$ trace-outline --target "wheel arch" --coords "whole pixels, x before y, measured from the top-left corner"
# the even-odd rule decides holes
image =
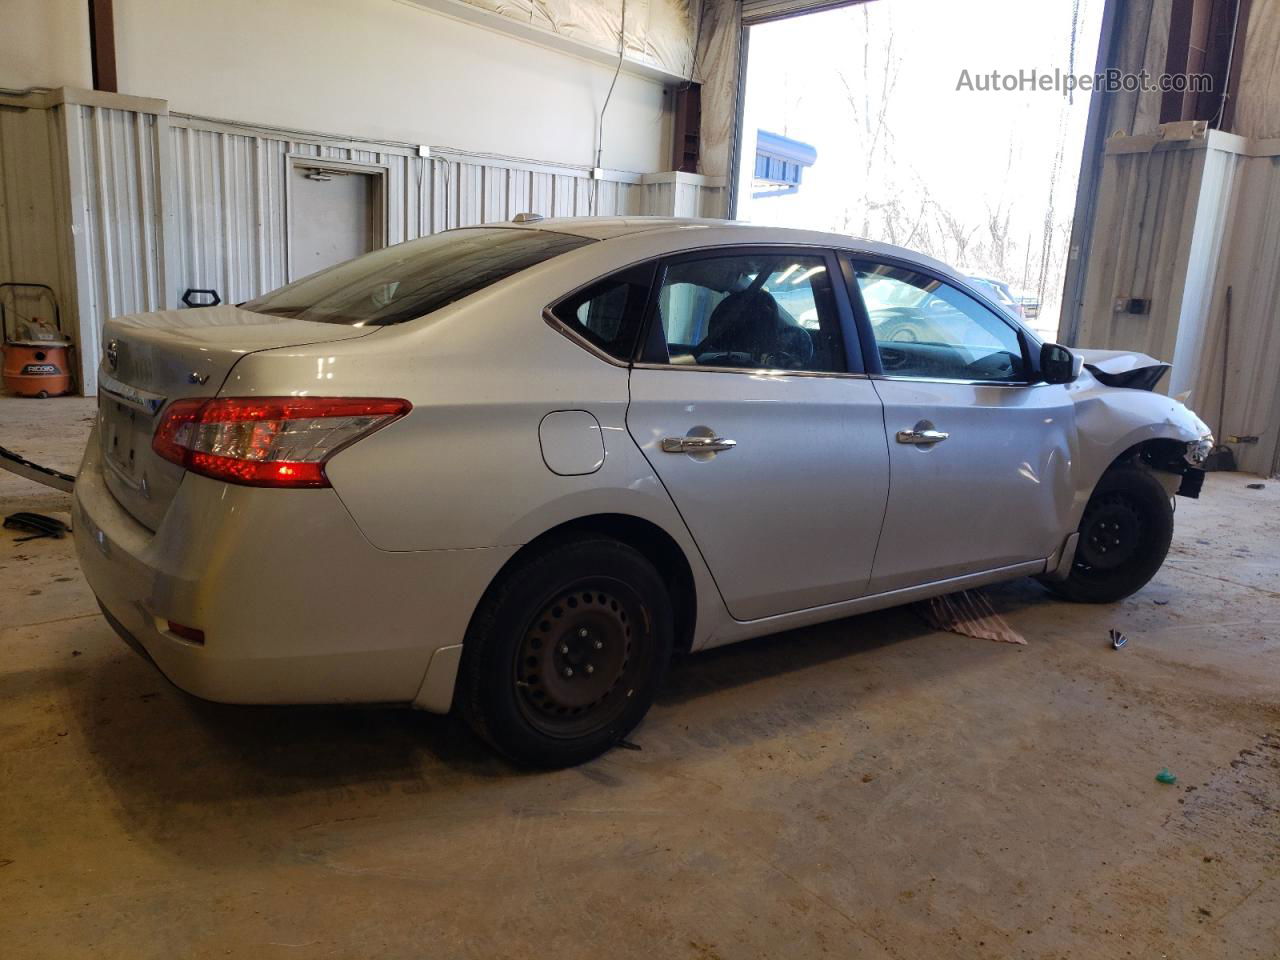
[[[1187,464],[1183,458],[1189,441],[1196,439],[1190,430],[1176,423],[1154,423],[1129,430],[1118,436],[1108,436],[1082,429],[1080,454],[1081,466],[1072,513],[1071,530],[1078,524],[1088,500],[1103,477],[1110,471],[1122,466],[1135,465],[1154,471],[1173,496]]]
[[[566,520],[548,529],[520,547],[497,572],[486,589],[485,595],[510,572],[532,556],[554,545],[594,536],[604,536],[628,545],[642,554],[651,562],[667,586],[675,620],[675,648],[677,652],[690,652],[697,625],[697,586],[692,567],[683,549],[669,533],[653,521],[629,514],[617,513],[597,513]]]
[[[1187,449],[1186,441],[1169,437],[1155,437],[1138,442],[1126,448],[1109,463],[1102,473],[1124,466],[1141,466],[1153,471],[1168,473],[1180,477],[1186,465],[1184,457]]]

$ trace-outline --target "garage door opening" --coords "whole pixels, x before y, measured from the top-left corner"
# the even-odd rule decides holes
[[[1055,339],[1090,95],[1066,78],[1094,72],[1105,0],[1052,0],[1030,5],[1018,0],[988,0],[981,4],[957,4],[942,0],[867,2],[747,26],[745,84],[736,177],[735,216],[752,222],[832,231],[905,246],[934,256],[986,284],[990,294],[1048,338]]]

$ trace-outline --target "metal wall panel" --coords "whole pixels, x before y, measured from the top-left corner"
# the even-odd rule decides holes
[[[287,170],[291,155],[364,165],[385,171],[387,238],[392,244],[449,228],[510,220],[518,212],[535,212],[547,216],[617,215],[646,213],[646,187],[618,174],[594,182],[585,171],[453,154],[423,158],[403,147],[290,140],[267,131],[239,130],[174,117],[172,127],[178,261],[175,267],[176,289],[213,288],[232,303],[251,298],[288,281]],[[705,188],[691,187],[694,196]],[[718,197],[719,188],[705,192]]]
[[[1269,475],[1280,469],[1280,328],[1275,322],[1280,306],[1280,157],[1275,146],[1212,131],[1205,139],[1163,142],[1154,138],[1113,138],[1104,159],[1078,343],[1082,346],[1140,351],[1173,362],[1173,369],[1160,388],[1174,394],[1190,391],[1190,405],[1221,435],[1256,436],[1259,442],[1233,446],[1240,469]],[[1147,298],[1151,310],[1144,314],[1115,310],[1117,299]],[[1229,351],[1225,352],[1227,287],[1232,289]],[[1227,369],[1225,403],[1222,394],[1224,361]]]
[[[1266,475],[1280,474],[1280,326],[1276,319],[1280,312],[1280,173],[1280,156],[1240,157],[1232,204],[1227,219],[1229,229],[1224,254],[1220,257],[1207,310],[1207,330],[1201,346],[1193,396],[1197,410],[1222,438],[1232,435],[1259,437],[1258,443],[1232,445],[1241,470]],[[1232,289],[1229,338],[1227,334],[1227,287]],[[1225,399],[1222,392],[1224,363],[1226,374]]]
[[[55,111],[41,109],[0,109],[0,282],[42,283],[52,287],[61,307],[65,329],[74,335],[75,276],[69,231],[63,228],[68,216],[67,205],[65,141],[61,133],[61,116]],[[13,309],[23,318],[43,317],[50,309],[37,295],[3,293],[6,311]]]
[[[289,173],[291,163],[314,161],[360,166],[382,178],[386,242],[397,243],[448,228],[504,221],[523,211],[552,215],[695,214],[715,209],[723,190],[703,178],[661,173],[653,184],[638,175],[608,172],[594,180],[586,169],[434,149],[424,158],[417,147],[329,138],[167,114],[162,103],[93,92],[87,100],[42,102],[36,107],[0,111],[0,279],[44,281],[58,289],[66,328],[81,349],[82,390],[95,393],[102,325],[107,317],[179,306],[185,289],[213,289],[227,302],[243,302],[289,281]],[[115,108],[115,101],[140,104],[139,109]]]
[[[1198,198],[1198,186],[1204,162],[1204,150],[1157,151],[1109,154],[1105,159],[1091,250],[1091,267],[1087,281],[1078,340],[1080,346],[1135,350],[1166,359],[1173,358],[1185,275]],[[1114,311],[1116,299],[1140,298],[1150,301],[1149,312],[1141,314]]]
[[[100,333],[106,317],[156,310],[165,306],[162,232],[159,126],[155,114],[68,103],[60,109],[65,111],[73,241],[77,266],[77,308],[82,384],[86,393],[96,389],[96,365],[101,352]]]

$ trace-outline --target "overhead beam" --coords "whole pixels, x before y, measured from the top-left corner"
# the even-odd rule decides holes
[[[95,89],[110,92],[118,92],[114,31],[113,0],[88,0],[90,44],[93,85]]]

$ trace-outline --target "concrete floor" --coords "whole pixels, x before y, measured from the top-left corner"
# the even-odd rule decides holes
[[[234,708],[198,702],[178,692],[117,640],[97,613],[67,541],[0,539],[0,952],[6,957],[497,957],[726,958],[797,957],[1277,958],[1280,947],[1280,482],[1250,491],[1243,475],[1212,475],[1201,502],[1180,500],[1174,552],[1153,585],[1118,607],[1059,604],[1028,580],[988,591],[995,605],[1029,641],[1021,648],[930,631],[911,609],[869,615],[694,657],[677,666],[659,704],[634,736],[640,752],[619,750],[581,769],[545,774],[520,773],[492,756],[453,720],[396,710]],[[0,401],[0,442],[57,467],[74,469],[93,408],[88,401]],[[66,511],[68,498],[0,473],[0,510]],[[1113,625],[1129,633],[1128,647],[1112,652],[1105,636]],[[1164,765],[1179,775],[1176,787],[1153,780]]]

